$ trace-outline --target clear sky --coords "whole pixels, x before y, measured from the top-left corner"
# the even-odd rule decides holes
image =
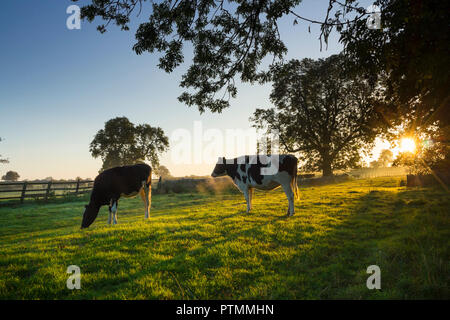
[[[195,121],[201,121],[204,129],[241,129],[246,130],[250,128],[249,118],[257,107],[271,107],[268,97],[271,89],[270,85],[239,85],[238,98],[231,101],[231,107],[220,114],[205,113],[201,115],[196,108],[189,108],[176,100],[182,90],[177,86],[189,60],[190,52],[186,49],[187,63],[171,74],[167,74],[157,68],[158,56],[147,54],[138,56],[132,50],[137,22],[147,20],[149,13],[144,10],[131,26],[131,31],[125,32],[112,25],[104,35],[95,30],[97,25],[82,21],[80,30],[70,30],[66,28],[67,6],[74,4],[68,0],[3,0],[0,15],[0,110],[0,154],[10,160],[10,164],[0,165],[0,175],[9,170],[17,171],[23,179],[44,178],[50,176],[54,178],[95,177],[101,165],[101,160],[92,158],[89,152],[89,144],[98,130],[102,128],[107,120],[119,116],[127,116],[134,124],[145,123],[162,128],[170,138],[177,129],[193,130]],[[292,17],[283,20],[280,26],[283,38],[289,49],[288,58],[318,58],[337,53],[343,49],[336,34],[330,36],[328,49],[320,51],[318,25],[311,25],[311,33],[307,33],[309,23],[301,21],[294,27]],[[210,174],[214,163],[206,161],[191,165],[177,164],[170,152],[161,157],[161,163],[167,166],[173,175]],[[295,11],[304,16],[313,19],[323,19],[328,0],[305,0]]]

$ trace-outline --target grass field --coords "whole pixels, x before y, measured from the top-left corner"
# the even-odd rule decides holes
[[[300,188],[301,200],[296,203],[296,215],[288,219],[283,217],[287,209],[287,201],[281,190],[255,194],[253,213],[245,214],[245,202],[241,194],[180,194],[154,195],[150,220],[144,222],[144,210],[140,199],[124,199],[119,203],[118,226],[106,226],[107,208],[103,208],[94,224],[88,230],[80,230],[82,211],[87,199],[65,203],[33,204],[0,208],[0,299],[341,299],[387,299],[450,298],[449,245],[450,234],[449,221],[450,195],[439,189],[408,189],[400,186],[400,177],[359,180],[325,186]],[[81,290],[66,289],[68,265],[78,265],[81,269]],[[378,265],[381,270],[381,290],[367,290],[368,265]]]

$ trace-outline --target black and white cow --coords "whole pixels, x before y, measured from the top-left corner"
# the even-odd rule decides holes
[[[292,216],[294,213],[294,198],[299,199],[297,180],[297,173],[298,159],[292,155],[273,155],[265,156],[260,155],[258,156],[247,156],[231,159],[220,158],[211,175],[213,177],[225,176],[226,175],[230,176],[235,184],[244,195],[247,203],[247,213],[251,210],[254,189],[271,190],[281,186],[286,194],[289,204],[287,215]]]
[[[137,164],[135,165],[117,167],[105,170],[96,177],[91,195],[89,204],[85,206],[81,228],[87,228],[93,223],[97,216],[101,206],[105,205],[109,205],[109,213],[108,224],[117,224],[117,217],[118,201],[120,197],[135,197],[139,192],[145,205],[145,218],[148,219],[149,217],[151,202],[151,176],[152,170],[150,166],[146,164]]]

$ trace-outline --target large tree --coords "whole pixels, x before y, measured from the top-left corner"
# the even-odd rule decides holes
[[[20,176],[17,172],[13,171],[8,171],[3,177],[2,175],[2,180],[9,181],[16,181],[18,180]]]
[[[98,131],[90,145],[90,152],[94,158],[100,157],[103,161],[103,165],[100,171],[117,166],[128,165],[149,160],[154,168],[159,165],[159,158],[160,154],[167,150],[169,145],[168,138],[160,127],[152,127],[147,124],[135,125],[129,121],[126,117],[117,117],[106,122],[104,128]]]
[[[163,54],[160,60],[159,67],[167,72],[171,72],[184,61],[183,46],[187,43],[193,46],[193,59],[180,84],[186,90],[178,99],[190,106],[197,106],[202,113],[206,109],[218,112],[229,106],[229,99],[236,96],[237,90],[235,83],[237,76],[244,82],[265,81],[265,73],[258,69],[265,57],[279,61],[288,50],[281,38],[278,25],[280,19],[284,16],[290,15],[293,23],[298,19],[306,19],[295,12],[295,8],[302,0],[162,0],[152,2],[148,21],[140,24],[136,32],[136,42],[132,48],[137,54],[159,52]],[[145,0],[92,0],[80,10],[82,17],[92,22],[97,16],[107,22],[98,26],[99,31],[104,32],[111,21],[124,30],[129,30],[130,19],[136,12],[146,11]],[[329,32],[327,28],[322,28],[321,38],[327,40]],[[351,10],[348,6],[337,1],[331,1],[334,5]],[[357,13],[357,18],[361,19],[367,16],[363,8],[361,13]],[[329,14],[324,15],[327,24]]]
[[[361,149],[372,147],[375,136],[380,132],[380,118],[372,103],[373,91],[372,87],[359,75],[346,70],[348,62],[342,55],[335,55],[325,59],[314,60],[308,59],[294,60],[272,67],[271,73],[273,81],[273,88],[270,97],[276,108],[262,109],[257,109],[252,119],[255,127],[273,132],[278,130],[281,148],[288,152],[299,152],[301,157],[305,162],[305,168],[311,170],[320,169],[325,177],[332,175],[334,170],[356,165],[360,159]]]
[[[443,127],[450,125],[450,91],[449,73],[443,70],[450,70],[449,42],[450,44],[448,21],[450,21],[450,2],[438,0],[379,0],[373,3],[379,7],[381,15],[381,29],[377,30],[368,29],[363,19],[356,21],[341,31],[341,40],[344,44],[346,53],[354,63],[355,67],[363,71],[365,75],[373,80],[381,76],[386,90],[379,102],[387,120],[394,124],[402,123],[414,130],[416,126],[425,127],[434,124]]]
[[[193,59],[180,84],[186,91],[178,98],[189,106],[196,105],[202,112],[206,109],[219,112],[229,105],[229,98],[236,96],[235,78],[239,77],[243,81],[267,81],[266,73],[259,68],[264,58],[273,57],[273,64],[286,53],[287,49],[280,35],[278,24],[283,17],[290,17],[294,25],[299,18],[321,26],[320,41],[327,42],[328,36],[334,28],[339,32],[347,54],[351,56],[358,68],[374,81],[380,73],[386,77],[387,95],[385,103],[394,111],[384,110],[387,121],[397,120],[417,114],[415,118],[430,122],[437,120],[449,123],[449,73],[444,71],[449,69],[449,24],[450,2],[439,0],[378,0],[374,3],[381,11],[381,29],[367,28],[368,17],[374,16],[355,0],[330,0],[322,19],[313,20],[303,15],[299,6],[301,0],[169,0],[151,1],[151,9],[141,5],[147,0],[91,0],[81,11],[82,16],[92,22],[97,16],[107,22],[97,28],[103,33],[109,23],[113,22],[125,30],[129,29],[130,18],[140,11],[149,12],[149,20],[140,25],[136,33],[136,42],[133,48],[137,54],[159,52],[163,54],[159,67],[170,73],[184,61],[183,45],[190,43],[193,47]]]

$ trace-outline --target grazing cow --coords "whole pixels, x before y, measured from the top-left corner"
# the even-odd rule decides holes
[[[288,199],[289,205],[287,214],[291,217],[294,213],[294,196],[297,200],[299,198],[297,182],[297,173],[298,159],[292,155],[281,155],[263,156],[247,156],[231,159],[220,158],[211,175],[213,177],[217,177],[226,175],[230,176],[240,191],[244,193],[247,205],[247,212],[251,211],[254,188],[265,190],[273,190],[281,185]],[[268,161],[261,161],[260,157],[267,157]]]
[[[150,166],[146,164],[136,164],[136,165],[116,167],[106,170],[99,174],[95,179],[90,201],[85,207],[81,228],[86,228],[90,226],[97,217],[100,207],[104,205],[109,205],[109,213],[108,224],[117,224],[117,217],[118,201],[121,196],[126,197],[135,197],[139,192],[145,205],[145,218],[148,219],[151,205],[151,175],[152,171]]]

